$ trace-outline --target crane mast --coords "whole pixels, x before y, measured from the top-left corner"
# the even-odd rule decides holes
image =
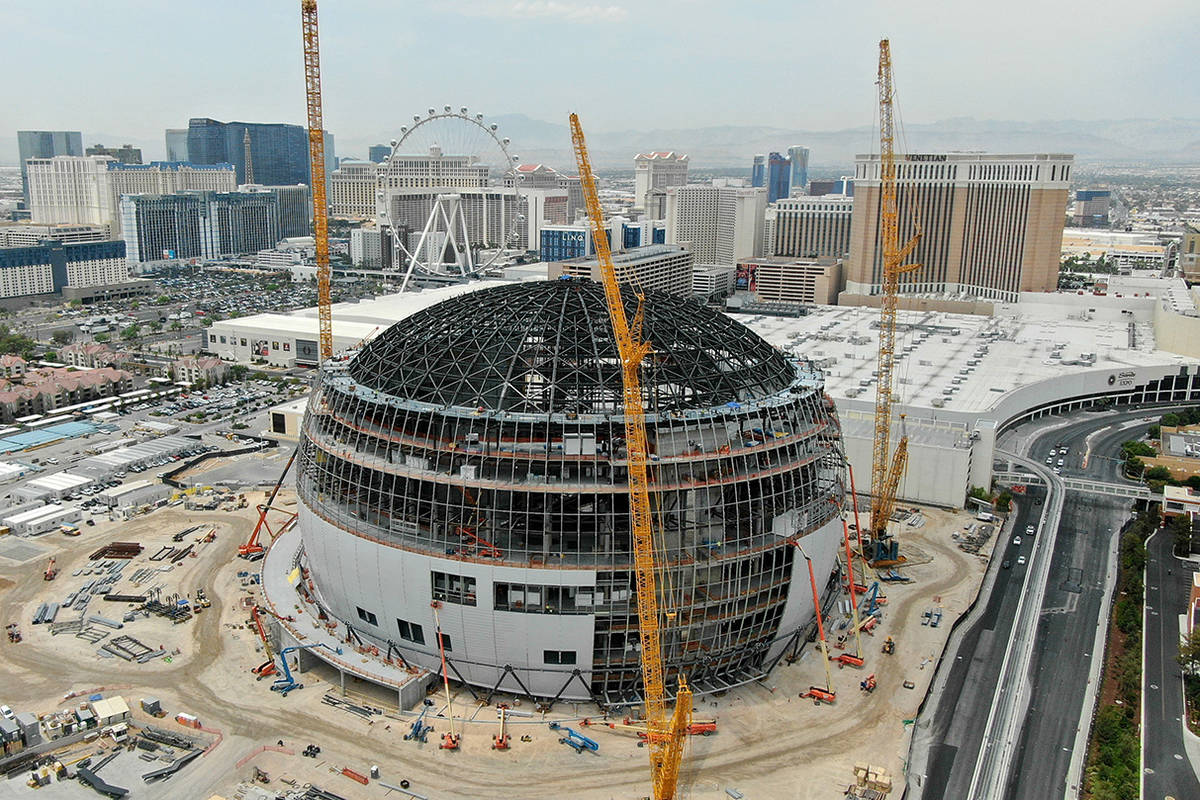
[[[606,300],[622,370],[624,427],[628,458],[628,480],[643,680],[654,800],[670,800],[675,797],[680,763],[692,706],[692,695],[684,677],[680,674],[674,714],[669,720],[666,711],[664,670],[662,661],[661,634],[647,462],[647,438],[639,369],[652,346],[640,336],[644,308],[640,299],[632,322],[627,317],[603,223],[603,217],[582,129],[577,114],[570,114],[571,134],[597,257],[600,264]]]
[[[900,274],[917,270],[921,265],[901,263],[913,252],[921,236],[920,227],[903,247],[899,246],[897,173],[894,147],[893,82],[889,39],[883,39],[879,46],[878,85],[880,120],[880,219],[883,256],[878,358],[878,373],[872,470],[871,535],[877,543],[887,538],[888,524],[900,478],[907,460],[907,436],[902,434],[893,457],[890,446],[895,340],[899,279]]]
[[[320,80],[320,65],[317,4],[316,0],[302,0],[301,5],[306,91],[306,96],[314,234],[317,268],[320,359],[325,360],[333,356],[328,228],[328,209],[326,195],[324,135]]]

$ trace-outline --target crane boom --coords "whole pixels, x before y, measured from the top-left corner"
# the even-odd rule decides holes
[[[328,228],[328,209],[326,197],[324,132],[320,80],[320,64],[317,4],[316,0],[302,0],[301,4],[304,53],[306,96],[315,249],[317,266],[319,331],[319,350],[322,361],[333,356]]]
[[[647,725],[647,745],[650,752],[653,800],[670,800],[675,797],[682,752],[691,715],[692,695],[684,677],[680,674],[674,716],[667,719],[657,588],[657,573],[652,532],[652,512],[649,493],[648,456],[645,416],[639,373],[641,363],[650,350],[650,343],[640,339],[643,308],[641,297],[632,324],[627,316],[616,275],[583,132],[577,114],[570,114],[571,134],[597,257],[600,265],[607,304],[622,370],[624,427],[628,459],[628,487],[635,568],[636,592]]]
[[[897,463],[902,471],[907,455],[907,436],[901,436],[893,461],[890,445],[895,339],[899,278],[901,274],[918,269],[920,264],[901,264],[918,244],[921,233],[918,227],[913,237],[901,248],[899,244],[896,163],[894,147],[893,83],[889,40],[883,39],[879,46],[878,84],[880,119],[880,219],[883,256],[878,358],[878,372],[872,469],[871,534],[876,541],[886,538],[888,521],[899,479],[899,471],[889,476],[889,462]]]

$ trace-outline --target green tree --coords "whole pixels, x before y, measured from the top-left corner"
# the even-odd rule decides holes
[[[1171,412],[1162,416],[1160,420],[1160,426],[1176,427],[1181,423],[1179,415],[1173,412]]]
[[[1154,425],[1149,428],[1147,432],[1147,437],[1154,440],[1158,440],[1161,435],[1161,425]]]
[[[162,330],[162,323],[156,320],[151,322],[149,326],[152,332],[156,333]]]
[[[108,333],[100,333],[95,335],[94,340],[97,343],[105,343],[109,342],[111,338]]]
[[[74,331],[69,329],[60,329],[54,331],[51,336],[51,340],[54,344],[62,346],[70,343],[74,338]]]
[[[1180,644],[1178,660],[1184,671],[1190,674],[1200,673],[1200,626],[1196,626],[1192,631]]]
[[[1146,481],[1159,481],[1166,482],[1171,480],[1171,474],[1169,469],[1164,466],[1155,466],[1146,471],[1145,475]]]
[[[249,369],[246,365],[240,364],[235,364],[230,366],[229,370],[230,376],[232,380],[240,381],[244,379],[249,371]]]
[[[968,493],[968,497],[976,499],[987,503],[991,503],[991,497],[989,493],[985,488],[977,486],[972,486]]]
[[[32,358],[36,344],[31,338],[12,331],[6,324],[0,324],[0,353],[18,355],[26,359]]]
[[[177,319],[170,324],[170,330],[174,331],[178,331],[182,329],[182,325]]]
[[[1189,556],[1192,546],[1193,528],[1190,516],[1185,514],[1173,516],[1167,526],[1172,536],[1174,544],[1174,552],[1180,556]]]
[[[140,324],[135,323],[123,329],[120,334],[121,339],[127,341],[131,341],[137,338],[140,334],[141,328]]]

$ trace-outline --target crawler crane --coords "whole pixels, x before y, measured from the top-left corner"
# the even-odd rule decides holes
[[[657,592],[658,577],[652,532],[652,512],[649,492],[648,455],[644,407],[639,373],[641,364],[652,346],[640,337],[644,310],[641,297],[632,321],[627,317],[612,258],[584,135],[577,114],[570,114],[570,128],[596,253],[601,270],[606,299],[623,375],[624,429],[628,453],[628,487],[635,568],[636,593],[647,726],[647,748],[650,752],[653,800],[671,800],[677,796],[678,774],[691,716],[692,693],[683,674],[679,675],[674,714],[668,719],[666,708],[664,671],[662,660],[659,602]]]
[[[328,209],[326,196],[324,132],[320,79],[320,67],[317,0],[302,0],[301,4],[306,90],[306,97],[315,249],[317,267],[319,333],[319,353],[322,361],[333,357],[333,343],[331,313],[331,275],[328,238]]]
[[[875,563],[893,561],[896,555],[888,545],[888,524],[895,503],[897,488],[907,462],[907,437],[903,432],[894,453],[890,452],[895,354],[895,335],[900,275],[917,270],[920,264],[902,262],[914,251],[921,235],[919,225],[913,224],[916,231],[903,247],[899,246],[896,155],[894,150],[893,85],[889,39],[879,44],[878,86],[880,117],[880,220],[883,255],[878,358],[878,375],[873,448],[870,532]]]

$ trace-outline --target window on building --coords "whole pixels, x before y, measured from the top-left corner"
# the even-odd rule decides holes
[[[400,639],[424,646],[425,642],[423,627],[419,624],[397,619],[397,623]]]
[[[224,336],[220,336],[219,339],[220,343],[225,344],[226,342],[226,337]]]
[[[361,620],[373,626],[377,626],[377,618],[375,614],[360,607],[356,607],[357,614]]]
[[[271,416],[271,432],[279,434],[286,434],[286,418],[284,414],[279,412],[273,412]]]
[[[283,350],[286,351],[290,351],[290,343],[286,342],[284,343],[283,344]]]
[[[477,606],[476,593],[476,578],[449,574],[435,571],[431,573],[432,579],[432,598],[437,600],[471,606]]]
[[[547,613],[584,614],[595,613],[596,591],[593,586],[550,586],[496,582],[494,586],[494,609],[499,610],[532,613]]]
[[[243,347],[247,346],[247,339],[241,337],[240,341],[240,345]]]
[[[271,347],[274,351],[279,349],[279,344],[276,340],[271,343]]]
[[[544,663],[548,665],[572,665],[576,664],[576,652],[563,650],[544,650]]]
[[[440,633],[441,646],[447,653],[453,650],[450,637],[444,633]]]

